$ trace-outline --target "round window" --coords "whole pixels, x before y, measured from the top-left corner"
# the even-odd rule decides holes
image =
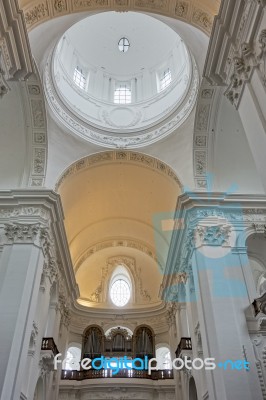
[[[118,279],[112,284],[110,293],[112,302],[113,302],[116,306],[121,307],[125,306],[128,302],[130,298],[130,289],[129,285],[126,281],[122,279]]]
[[[128,51],[130,46],[130,44],[129,40],[125,37],[124,37],[120,39],[118,43],[118,47],[120,52],[124,52],[124,53]]]

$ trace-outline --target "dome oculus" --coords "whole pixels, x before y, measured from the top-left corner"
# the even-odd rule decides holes
[[[118,47],[119,51],[124,53],[128,51],[130,46],[130,42],[129,41],[126,37],[122,37],[119,41],[118,43]]]

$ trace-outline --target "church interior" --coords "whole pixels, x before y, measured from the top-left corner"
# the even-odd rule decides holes
[[[0,400],[266,400],[266,0],[0,0],[0,360]],[[85,359],[91,363],[87,369]],[[208,360],[215,364],[211,369]]]

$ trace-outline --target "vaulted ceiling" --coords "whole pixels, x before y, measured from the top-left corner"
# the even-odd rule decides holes
[[[97,307],[102,306],[109,307],[104,299],[96,298],[95,291],[102,285],[103,271],[111,258],[127,259],[137,266],[132,266],[131,272],[137,280],[136,284],[141,286],[141,293],[134,307],[141,307],[145,302],[145,293],[150,300],[149,307],[159,302],[159,291],[162,278],[159,264],[162,263],[169,245],[163,236],[159,247],[155,240],[154,229],[154,218],[161,213],[169,213],[174,211],[177,197],[182,191],[177,177],[167,165],[149,156],[134,152],[114,151],[109,151],[90,156],[76,163],[66,170],[59,182],[58,189],[62,199],[65,216],[65,223],[70,249],[83,304]]]

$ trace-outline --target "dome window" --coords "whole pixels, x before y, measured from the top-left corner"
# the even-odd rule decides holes
[[[81,69],[77,66],[74,71],[73,79],[76,85],[83,90],[85,90],[86,86],[86,80],[85,76],[82,71],[82,69]]]
[[[114,96],[114,103],[119,104],[130,104],[131,102],[131,91],[130,87],[126,84],[121,84],[115,89]]]
[[[169,68],[166,70],[164,70],[161,76],[160,81],[160,91],[162,91],[164,90],[171,84],[172,78],[171,70]]]
[[[124,37],[119,40],[118,45],[119,51],[124,53],[128,51],[130,46],[130,44],[129,40],[125,37]]]
[[[110,292],[111,299],[115,306],[122,307],[124,306],[129,302],[130,298],[130,288],[128,283],[123,279],[118,279],[113,282]]]

